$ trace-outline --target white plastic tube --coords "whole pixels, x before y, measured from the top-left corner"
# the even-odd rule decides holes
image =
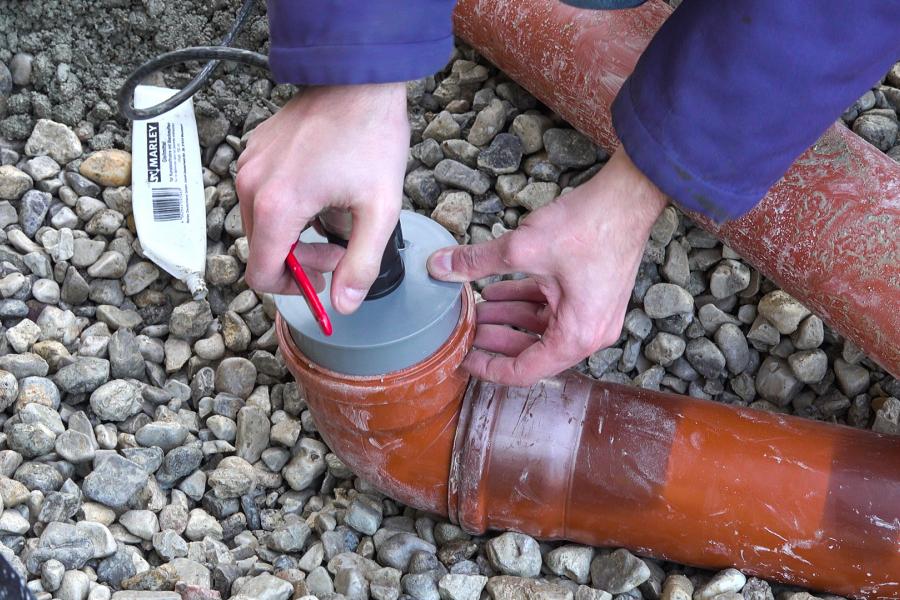
[[[192,101],[188,99],[177,107],[155,118],[133,122],[132,145],[132,164],[133,212],[138,235],[144,255],[170,274],[183,282],[196,300],[205,298],[207,291],[204,279],[206,258],[206,215],[199,142]],[[135,89],[134,105],[138,108],[145,108],[163,101],[175,94],[177,90],[141,85]]]

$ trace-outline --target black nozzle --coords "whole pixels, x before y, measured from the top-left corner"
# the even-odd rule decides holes
[[[404,246],[402,231],[399,219],[388,241],[382,256],[379,274],[364,300],[372,300],[386,296],[395,290],[402,283],[405,273],[405,268],[400,251]],[[333,233],[323,226],[322,228],[329,242],[347,248],[348,241]]]

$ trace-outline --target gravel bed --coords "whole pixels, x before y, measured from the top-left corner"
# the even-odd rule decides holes
[[[316,426],[277,349],[272,298],[247,289],[242,276],[247,256],[233,181],[234,165],[250,131],[294,92],[237,67],[228,70],[198,104],[208,216],[208,302],[194,302],[184,288],[142,256],[131,217],[128,130],[111,108],[126,54],[132,59],[219,37],[230,21],[235,2],[118,2],[18,3],[0,0],[0,434],[0,553],[25,577],[39,600],[240,599],[419,600],[600,600],[621,599],[806,600],[809,594],[729,570],[713,573],[638,557],[623,549],[542,543],[515,531],[472,538],[458,527],[385,498],[350,471],[319,439]],[[900,434],[900,386],[856,348],[672,206],[652,228],[620,341],[577,366],[594,378]],[[603,166],[606,155],[469,49],[460,46],[445,72],[408,85],[412,134],[403,205],[434,218],[466,243],[490,240],[516,227],[523,216],[584,181]],[[842,116],[853,130],[899,161],[900,62]],[[257,14],[241,42],[265,49],[265,20]],[[186,79],[182,72],[156,81],[178,87]]]

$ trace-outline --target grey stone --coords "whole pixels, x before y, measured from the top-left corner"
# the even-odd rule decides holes
[[[726,259],[719,263],[711,273],[709,286],[711,294],[716,298],[725,298],[735,294],[747,288],[750,283],[751,273],[749,267],[742,263],[736,260]]]
[[[188,544],[175,530],[167,529],[154,534],[152,538],[153,549],[165,560],[170,560],[180,557],[186,557],[188,553]]]
[[[809,350],[817,348],[824,342],[824,326],[822,320],[815,315],[810,314],[802,321],[795,332],[791,334],[791,340],[797,350]]]
[[[536,577],[540,571],[542,561],[539,547],[536,541],[529,536],[515,532],[507,532],[488,541],[485,546],[485,553],[492,566],[502,574],[524,577]]]
[[[218,539],[222,539],[222,526],[215,517],[212,516],[202,509],[196,508],[190,511],[184,534],[190,541],[198,541],[208,536]]]
[[[427,209],[433,209],[437,204],[438,198],[441,193],[441,188],[434,176],[434,172],[428,169],[422,168],[418,168],[407,174],[404,180],[404,193],[414,202],[416,206]]]
[[[744,586],[746,582],[746,578],[740,571],[730,568],[716,574],[711,580],[695,591],[693,598],[696,600],[711,600],[721,594],[732,592],[739,592]]]
[[[424,139],[421,143],[417,144],[411,148],[410,152],[413,157],[420,162],[430,168],[433,168],[438,162],[444,158],[444,155],[439,142],[429,137]]]
[[[383,542],[377,552],[377,556],[379,564],[392,567],[406,573],[410,560],[415,552],[422,551],[433,553],[437,550],[435,546],[409,533],[402,532],[395,535]]]
[[[188,430],[180,422],[160,421],[157,421],[146,424],[135,432],[135,441],[142,446],[147,447],[159,447],[164,451],[168,451],[181,445],[184,441],[188,434]]]
[[[479,171],[470,168],[461,163],[451,159],[444,159],[437,164],[434,170],[434,177],[438,182],[464,190],[476,195],[480,195],[486,193],[490,187],[490,178]]]
[[[98,320],[108,325],[111,330],[117,330],[122,328],[133,329],[139,326],[143,320],[137,312],[132,310],[123,310],[114,305],[102,304],[96,308],[96,316]],[[115,285],[116,294],[122,294],[117,282],[113,282]]]
[[[312,532],[310,528],[304,521],[296,520],[274,530],[269,537],[268,546],[274,550],[280,552],[296,552],[302,550],[310,536]]]
[[[110,373],[113,378],[122,379],[144,379],[145,375],[144,359],[140,352],[139,346],[136,337],[132,331],[121,327],[111,336],[108,349],[110,365]]]
[[[48,156],[38,156],[27,161],[21,169],[26,173],[35,181],[42,181],[56,176],[60,171],[60,166],[53,159]]]
[[[130,498],[140,490],[146,484],[148,475],[138,464],[114,454],[102,462],[85,478],[82,489],[85,496],[90,499],[113,508],[124,507]]]
[[[209,304],[205,301],[191,301],[178,306],[173,311],[169,323],[169,331],[170,335],[188,340],[192,340],[202,337],[206,332],[213,319]]]
[[[900,435],[900,400],[894,397],[890,397],[885,400],[880,408],[876,411],[874,421],[872,425],[872,430],[879,433],[896,435]]]
[[[542,581],[534,579],[509,576],[496,576],[489,579],[485,588],[493,600],[573,600],[574,596],[573,591],[562,585]]]
[[[540,151],[543,147],[543,134],[549,128],[551,123],[549,119],[543,115],[537,114],[520,114],[514,118],[510,127],[510,132],[519,137],[522,143],[523,150],[526,154],[530,154]]]
[[[0,410],[4,411],[17,399],[19,392],[19,386],[15,375],[7,371],[0,370]]]
[[[801,321],[810,314],[809,310],[785,292],[776,289],[762,297],[758,305],[759,314],[772,324],[782,334],[789,334],[794,332],[798,327]]]
[[[316,478],[324,474],[326,469],[325,456],[329,450],[324,444],[312,438],[304,437],[295,445],[294,456],[282,472],[285,482],[294,490],[301,491],[310,486]]]
[[[39,119],[25,145],[25,153],[29,156],[48,155],[59,164],[64,165],[82,154],[82,145],[76,134],[66,125],[46,119]]]
[[[640,559],[624,549],[619,549],[611,553],[597,556],[593,561],[591,567],[591,576],[593,585],[612,594],[621,594],[629,592],[645,582],[652,575],[648,566]]]
[[[750,340],[766,346],[773,346],[779,343],[780,339],[780,334],[777,328],[761,315],[755,318],[746,337]]]
[[[140,388],[126,380],[112,380],[95,388],[90,397],[90,404],[94,413],[103,420],[117,422],[122,421],[141,411],[141,397]]]
[[[898,123],[895,113],[892,118],[884,114],[876,113],[873,111],[862,115],[853,122],[853,131],[861,137],[882,151],[888,151],[896,142],[898,134]]]
[[[377,531],[381,524],[383,516],[382,506],[380,502],[364,494],[359,494],[349,505],[345,518],[345,523],[360,532],[368,535],[372,535]]]
[[[78,335],[79,329],[75,315],[71,311],[65,310],[65,311],[53,306],[48,306],[41,313],[37,320],[37,324],[41,331],[41,339],[57,341],[67,346],[72,344]]]
[[[26,458],[35,458],[49,453],[54,447],[56,436],[49,428],[40,423],[34,424],[16,423],[7,430],[7,442],[12,450],[19,452]]]
[[[55,450],[62,458],[74,464],[79,464],[89,462],[94,458],[95,450],[91,439],[86,435],[78,431],[70,430],[58,436],[55,442]]]
[[[660,331],[654,338],[644,349],[645,356],[650,360],[662,366],[668,366],[684,353],[686,344],[684,340],[678,336]]]
[[[422,134],[423,139],[432,139],[439,142],[460,137],[461,129],[452,114],[447,111],[443,111],[436,115],[424,130]]]
[[[768,356],[759,367],[755,380],[757,391],[763,398],[779,406],[786,406],[800,390],[804,385],[794,375],[788,363],[783,359],[773,356]]]
[[[153,536],[159,531],[159,525],[157,517],[155,513],[149,510],[128,510],[119,517],[119,523],[127,529],[131,533],[144,540],[152,540]]]
[[[670,283],[658,283],[651,286],[644,296],[644,310],[648,316],[654,319],[666,318],[677,314],[688,313],[692,312],[694,304],[693,297],[685,289]]]
[[[193,472],[199,467],[203,459],[203,453],[201,449],[195,445],[189,445],[187,446],[180,446],[173,449],[166,453],[162,466],[156,475],[157,480],[162,488],[169,488],[175,485],[179,481]]]
[[[460,191],[449,191],[443,193],[430,217],[453,233],[460,236],[465,234],[471,222],[473,213],[473,202],[469,193]]]
[[[741,330],[737,325],[730,323],[724,323],[718,329],[715,334],[715,342],[725,358],[728,369],[731,373],[736,374],[743,372],[749,362],[749,348],[746,338]]]
[[[543,144],[551,161],[562,168],[582,168],[587,167],[596,162],[597,158],[596,150],[590,140],[578,131],[571,129],[555,129],[547,129],[543,135]]]
[[[52,197],[49,193],[43,192],[36,190],[29,190],[22,196],[17,210],[19,223],[26,235],[32,238],[43,223],[50,205]]]
[[[31,188],[33,184],[32,178],[26,173],[12,165],[2,165],[0,168],[0,199],[7,200],[17,200]]]
[[[531,211],[536,210],[548,204],[556,198],[560,192],[560,188],[556,183],[550,182],[535,181],[527,184],[515,194],[514,199],[515,204]]]
[[[41,566],[41,582],[44,590],[54,592],[58,589],[62,582],[63,577],[65,573],[65,566],[59,561],[54,559],[50,559]]]
[[[566,577],[580,584],[587,584],[590,580],[590,567],[594,554],[593,548],[587,546],[573,545],[562,545],[546,554],[546,564],[550,571],[562,577]]]
[[[819,349],[796,352],[788,356],[787,360],[794,374],[801,382],[809,384],[816,383],[822,380],[827,371],[828,363],[827,355]]]
[[[499,133],[493,140],[490,145],[479,154],[477,161],[478,167],[494,175],[514,173],[519,167],[523,153],[522,142],[518,136],[508,133]]]
[[[239,590],[240,598],[259,600],[287,600],[292,596],[294,588],[292,584],[285,580],[266,573],[256,576],[248,580]]]
[[[216,369],[215,378],[215,387],[216,391],[227,393],[242,398],[247,398],[253,390],[257,375],[257,370],[251,361],[240,357],[230,357],[223,360]]]
[[[850,364],[840,357],[834,361],[834,370],[838,385],[847,397],[854,397],[859,394],[864,392],[869,388],[870,382],[870,376],[869,372],[865,367],[858,365]]]
[[[677,242],[668,244],[665,262],[662,267],[661,272],[666,281],[681,287],[686,287],[690,279],[690,270],[687,253],[682,245]]]
[[[487,577],[480,575],[448,574],[442,577],[438,582],[438,590],[442,600],[479,600],[481,593],[488,581]]]
[[[30,376],[37,376],[42,377],[47,375],[49,369],[49,365],[43,358],[36,354],[32,353],[23,353],[19,354],[8,354],[4,356],[0,356],[0,370],[7,371],[13,375],[18,379],[23,379]]]
[[[471,128],[467,138],[470,143],[476,146],[482,146],[488,144],[502,129],[505,123],[506,115],[506,108],[503,102],[498,99],[493,99],[488,105],[479,112]]]
[[[705,377],[710,378],[715,378],[722,374],[722,370],[726,367],[726,360],[724,355],[714,343],[707,338],[701,337],[689,341],[686,346],[685,352],[685,356],[690,364],[700,373]]]
[[[74,190],[79,196],[84,196],[94,198],[98,198],[101,193],[101,189],[99,185],[75,171],[67,171],[65,174],[65,179],[70,188]]]

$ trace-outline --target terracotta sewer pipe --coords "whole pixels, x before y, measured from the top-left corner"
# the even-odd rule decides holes
[[[492,528],[520,530],[543,539],[564,539],[602,546],[625,546],[643,554],[714,569],[735,566],[748,573],[858,598],[900,598],[900,446],[896,439],[864,431],[594,381],[570,371],[529,388],[511,388],[469,379],[457,368],[473,340],[474,306],[471,291],[466,287],[459,325],[445,344],[430,358],[405,370],[376,377],[350,377],[320,367],[305,358],[279,315],[276,326],[284,359],[301,386],[324,440],[349,466],[387,494],[411,506],[444,515],[474,534]],[[890,245],[898,226],[898,171],[888,159],[842,128],[832,128],[793,168],[751,215],[716,232],[738,251],[896,374],[898,316],[890,313],[898,288],[897,247]],[[461,0],[455,13],[458,33],[530,91],[608,150],[616,144],[607,108],[644,47],[670,10],[654,1],[635,11],[583,12],[543,0],[500,3],[488,0]]]
[[[895,377],[900,377],[900,199],[900,165],[844,127],[835,124],[800,158],[752,212],[719,228],[699,215],[690,215],[775,282],[861,348]],[[528,91],[609,152],[618,144],[611,120],[610,105],[652,37],[672,11],[662,0],[652,0],[635,9],[613,11],[576,9],[553,0],[519,0],[510,3],[493,0],[459,0],[455,13],[455,32]]]
[[[460,321],[450,338],[431,358],[404,370],[375,377],[346,376],[320,367],[306,358],[294,343],[288,324],[278,315],[277,330],[283,358],[300,385],[323,440],[353,470],[389,496],[415,508],[447,516],[470,533],[479,534],[488,529],[515,529],[543,539],[563,539],[601,546],[623,546],[646,555],[714,569],[735,566],[750,574],[861,598],[900,598],[900,445],[895,438],[866,431],[596,381],[570,371],[529,388],[513,388],[472,380],[458,368],[474,337],[474,300],[467,286]]]

